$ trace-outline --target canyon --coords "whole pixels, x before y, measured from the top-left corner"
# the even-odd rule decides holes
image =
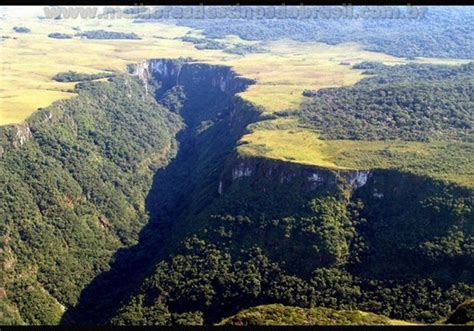
[[[71,280],[76,290],[66,293],[68,286],[52,289],[53,275],[68,273],[62,261],[38,268],[33,274],[34,284],[52,305],[65,312],[53,317],[24,315],[29,297],[15,288],[16,275],[31,275],[26,266],[6,272],[6,295],[26,323],[108,324],[123,313],[123,309],[140,293],[157,268],[183,249],[183,242],[196,236],[221,249],[227,248],[232,259],[239,259],[255,246],[271,261],[279,265],[285,276],[306,283],[316,268],[342,268],[361,280],[358,286],[369,293],[370,281],[407,284],[421,277],[433,279],[436,288],[457,290],[458,284],[468,283],[472,276],[468,239],[472,229],[471,189],[394,169],[334,169],[238,154],[237,148],[249,125],[265,119],[260,109],[237,95],[255,82],[238,76],[230,67],[195,62],[190,59],[152,59],[128,67],[128,74],[111,78],[106,82],[81,82],[76,88],[80,96],[39,111],[24,124],[1,128],[2,166],[16,176],[29,176],[11,167],[20,152],[30,159],[39,151],[45,155],[42,172],[65,174],[73,187],[77,182],[79,187],[68,200],[71,207],[64,207],[62,200],[71,189],[53,185],[49,189],[61,199],[42,204],[31,200],[39,220],[52,224],[51,232],[60,239],[79,225],[56,223],[48,212],[49,208],[72,208],[92,233],[96,231],[110,243],[106,254],[87,258],[90,270],[86,279],[79,273]],[[124,201],[99,203],[94,197],[96,188],[82,182],[81,173],[75,173],[65,151],[82,154],[84,141],[92,145],[90,154],[83,154],[85,167],[92,163],[90,178],[99,178],[105,187],[113,187]],[[255,303],[272,303],[272,297],[263,292],[255,298],[216,311],[200,302],[195,305],[204,311],[204,322],[213,323]],[[437,250],[454,231],[466,233],[465,242],[460,243],[460,252],[449,255]],[[456,299],[444,298],[443,306],[427,320],[432,321],[460,302]],[[87,244],[64,243],[65,254],[73,249],[79,252],[75,266],[87,251]],[[3,249],[9,252],[9,261],[19,260],[23,247],[6,243]],[[29,237],[13,227],[4,233],[20,242],[29,243]],[[27,182],[23,188],[41,196],[42,190],[35,181]],[[113,126],[102,126],[91,123],[103,112]],[[84,117],[80,108],[94,103],[98,106]],[[95,215],[75,207],[91,203]],[[424,229],[422,237],[409,236],[413,229]],[[127,136],[138,148],[127,152]],[[401,318],[402,308],[396,307],[391,317]],[[48,251],[40,247],[30,254],[47,255]],[[117,145],[101,138],[116,135]],[[365,308],[369,301],[362,296],[358,305]],[[184,313],[181,308],[173,308],[172,297],[169,304],[176,314]],[[414,303],[416,309],[424,310],[424,303]],[[431,203],[442,205],[441,210],[427,206]],[[225,217],[243,223],[238,227]],[[420,319],[418,311],[407,318]],[[116,154],[108,154],[108,148],[116,148]],[[403,233],[404,239],[399,241],[397,233]],[[117,206],[117,210],[108,210],[110,205]],[[121,135],[116,134],[116,128],[123,130]],[[113,176],[124,176],[122,182]],[[102,175],[105,170],[114,175]],[[219,214],[223,208],[228,215]],[[302,301],[294,304],[310,305]],[[58,151],[50,145],[57,144]]]

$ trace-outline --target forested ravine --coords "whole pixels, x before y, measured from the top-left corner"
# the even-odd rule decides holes
[[[236,145],[250,124],[263,119],[259,110],[236,95],[254,82],[238,76],[229,67],[203,64],[181,59],[176,60],[156,59],[130,66],[128,74],[110,77],[107,82],[81,82],[76,87],[79,96],[38,111],[23,125],[0,130],[0,212],[5,221],[1,228],[4,270],[0,270],[5,289],[4,300],[16,323],[77,325],[114,324],[138,325],[213,324],[244,309],[259,305],[276,303],[302,307],[326,307],[339,310],[358,309],[405,320],[433,322],[445,316],[468,296],[473,295],[472,247],[474,211],[472,189],[394,169],[345,170],[324,168],[272,159],[236,154]]]
[[[226,160],[233,151],[237,141],[243,134],[247,125],[257,119],[258,113],[252,106],[234,95],[247,87],[251,81],[237,77],[234,72],[227,67],[185,63],[178,60],[150,60],[131,68],[131,75],[139,78],[149,93],[154,93],[157,101],[183,119],[184,127],[176,136],[178,149],[177,154],[168,164],[156,172],[151,189],[146,199],[146,209],[150,216],[150,220],[141,231],[138,244],[132,247],[121,249],[114,255],[110,270],[98,275],[82,292],[77,306],[67,311],[62,320],[62,324],[105,324],[129,298],[147,275],[151,273],[156,263],[166,257],[176,243],[173,242],[173,231],[180,228],[180,222],[190,205],[204,207],[210,203],[218,194],[218,181]]]

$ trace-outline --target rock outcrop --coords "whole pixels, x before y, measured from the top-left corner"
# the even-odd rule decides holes
[[[160,81],[163,89],[168,89],[173,86],[178,85],[188,86],[192,85],[196,86],[200,86],[204,89],[213,88],[217,88],[221,91],[231,96],[244,90],[249,85],[255,81],[238,76],[229,66],[212,65],[194,62],[189,59],[152,59],[140,63],[129,66],[129,73],[133,76],[137,76],[143,83],[147,91],[151,80]]]
[[[281,184],[290,183],[298,183],[303,191],[308,191],[316,190],[321,187],[335,188],[337,186],[349,187],[352,190],[356,190],[366,185],[372,176],[373,172],[369,170],[337,170],[275,160],[260,158],[237,156],[228,162],[228,165],[222,174],[218,186],[218,190],[219,194],[223,194],[227,188],[236,182],[245,178],[253,179],[265,178]]]

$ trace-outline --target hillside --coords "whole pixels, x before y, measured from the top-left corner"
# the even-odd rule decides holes
[[[307,96],[300,110],[277,114],[251,126],[251,132],[243,137],[238,148],[241,154],[337,169],[367,170],[372,169],[395,169],[452,182],[469,187],[474,186],[472,129],[474,101],[473,96],[474,67],[472,63],[460,66],[416,65],[385,66],[379,63],[362,63],[353,67],[363,69],[367,77],[351,87],[322,89]]]
[[[276,326],[291,325],[390,325],[410,325],[410,323],[396,320],[392,320],[387,317],[360,311],[341,311],[325,308],[303,308],[286,306],[279,304],[275,304],[256,307],[242,311],[235,315],[222,320],[218,325],[254,326],[261,325],[272,325]]]
[[[145,201],[155,171],[168,162],[175,152],[174,135],[181,124],[178,118],[157,104],[154,99],[144,94],[142,87],[135,80],[122,76],[118,76],[107,82],[81,83],[76,88],[77,98],[61,102],[39,111],[24,124],[0,128],[0,214],[1,262],[3,266],[0,270],[1,286],[0,300],[6,311],[12,311],[26,324],[57,324],[66,308],[75,304],[82,289],[96,276],[108,268],[108,261],[117,249],[137,242],[139,230],[148,220]]]
[[[450,316],[446,319],[445,324],[459,324],[474,325],[474,299],[472,298],[467,300],[458,306]]]
[[[286,306],[279,304],[269,304],[255,307],[241,311],[234,315],[224,319],[217,325],[252,326],[272,325],[276,326],[297,325],[394,325],[403,326],[416,324],[403,321],[390,319],[385,316],[375,314],[356,310],[337,310],[325,308],[305,308]],[[468,325],[472,325],[474,321],[473,305],[474,299],[469,299],[457,307],[444,322],[445,324]],[[439,322],[434,324],[439,325]]]
[[[182,134],[180,144],[184,146],[195,146],[193,152],[206,155],[192,160],[178,157],[164,177],[158,178],[157,187],[177,182],[183,173],[203,184],[174,186],[158,212],[169,227],[160,262],[155,265],[140,287],[133,291],[128,304],[110,307],[113,324],[176,324],[183,320],[194,323],[215,323],[239,310],[260,304],[279,302],[288,305],[329,307],[335,309],[359,309],[411,321],[433,322],[449,313],[455,304],[472,293],[470,243],[472,239],[472,189],[394,169],[388,170],[372,169],[364,171],[326,168],[236,154],[230,145],[219,163],[214,163],[212,172],[203,171],[214,157],[211,130],[208,135]],[[106,321],[104,315],[94,317],[86,308],[97,305],[109,306],[90,297],[77,311],[76,320],[92,319],[93,323]],[[187,123],[195,123],[195,112],[185,111],[196,101],[190,96],[183,104],[181,113]],[[171,62],[167,70],[159,69],[155,79],[162,79],[161,72],[178,73]],[[216,122],[206,112],[201,115],[217,130]],[[113,286],[105,278],[94,286]],[[177,89],[171,85],[166,95],[175,94]],[[196,90],[197,85],[187,85],[184,90]],[[202,127],[193,125],[187,126],[192,132]],[[232,118],[237,119],[245,113],[235,112]],[[209,105],[200,109],[214,109]]]
[[[175,249],[170,257],[156,265],[153,275],[148,278],[129,302],[112,321],[120,324],[157,323],[153,314],[157,308],[167,310],[171,317],[162,323],[170,323],[181,314],[194,314],[210,324],[241,309],[260,304],[278,302],[289,305],[330,307],[336,309],[357,309],[379,313],[398,319],[432,322],[447,315],[455,303],[473,293],[470,272],[472,262],[467,237],[472,236],[472,225],[467,225],[472,217],[469,207],[459,214],[453,210],[466,204],[472,206],[472,193],[451,188],[395,173],[374,173],[371,181],[362,187],[349,203],[342,197],[350,192],[342,190],[344,179],[337,185],[332,184],[336,180],[330,172],[288,166],[282,163],[254,162],[236,163],[229,173],[231,181],[223,181],[223,194],[206,210],[179,221],[167,246]],[[314,173],[320,180],[320,184],[299,178],[313,178]],[[430,201],[441,207],[439,212],[425,204]],[[249,175],[232,179],[231,173]],[[280,178],[286,178],[289,182],[281,184]],[[293,192],[290,198],[286,192]]]

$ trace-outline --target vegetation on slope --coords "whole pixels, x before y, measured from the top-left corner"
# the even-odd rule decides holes
[[[24,322],[21,318],[16,307],[6,298],[5,297],[6,294],[4,289],[2,288],[0,291],[2,291],[2,294],[0,298],[0,321],[2,325],[22,325],[25,323]]]
[[[316,189],[308,189],[303,176],[278,177],[272,161],[267,161],[273,175],[244,176],[220,194],[217,189],[227,159],[248,122],[254,120],[255,114],[248,104],[235,109],[229,102],[234,99],[211,82],[226,70],[217,66],[206,75],[206,66],[194,65],[180,71],[181,86],[175,86],[175,76],[151,86],[159,102],[185,119],[186,129],[179,134],[180,149],[176,158],[165,170],[156,174],[152,189],[152,201],[162,227],[171,227],[169,235],[159,247],[139,242],[134,251],[139,257],[134,260],[131,252],[118,255],[125,267],[117,270],[125,283],[134,267],[141,255],[159,258],[147,278],[128,300],[113,302],[121,308],[109,322],[119,324],[213,324],[245,308],[270,303],[339,309],[359,309],[408,320],[435,321],[473,293],[472,274],[473,203],[472,190],[396,172],[375,172],[373,181],[352,195],[346,184],[328,180]],[[20,273],[29,275],[16,284],[9,273],[7,292],[20,293],[13,301],[27,323],[55,323],[62,312],[55,298],[69,306],[77,302],[77,294],[92,277],[107,268],[107,258],[121,245],[133,244],[128,238],[136,238],[142,221],[147,221],[142,204],[151,182],[150,164],[163,165],[163,151],[179,124],[177,119],[144,94],[135,81],[112,77],[112,83],[88,82],[78,84],[79,98],[62,103],[51,114],[46,110],[38,113],[31,124],[33,138],[17,150],[4,152],[7,169],[19,178],[14,184],[15,191],[27,197],[21,206],[16,194],[0,201],[13,201],[12,215],[32,211],[33,215],[8,219],[6,231],[13,239],[3,248],[14,257],[6,262],[33,255],[28,244],[41,243],[34,253],[39,269]],[[102,302],[123,298],[122,285],[113,275],[102,289],[90,287],[87,292],[95,298],[78,302],[83,318],[75,323],[86,323],[111,312],[102,310]],[[144,231],[142,238],[156,236],[156,222]],[[36,307],[48,307],[51,317],[39,310],[26,308],[26,299]],[[17,226],[17,220],[28,220],[34,216],[41,231],[26,221]],[[76,265],[86,266],[87,275],[74,273]],[[285,165],[290,173],[298,174],[300,165]],[[10,244],[22,243],[25,254],[17,255],[18,248]],[[15,270],[26,270],[25,265],[16,263]],[[94,247],[94,252],[84,251],[77,247]],[[63,181],[69,185],[67,190],[61,190]],[[63,209],[73,210],[62,218]],[[37,287],[22,283],[26,279]]]
[[[159,262],[150,276],[111,320],[114,324],[178,324],[181,316],[191,317],[191,323],[214,323],[245,308],[269,303],[338,309],[358,309],[410,321],[434,322],[445,316],[459,303],[474,293],[472,281],[473,199],[472,190],[429,178],[410,175],[395,171],[374,171],[366,185],[354,192],[348,191],[344,183],[327,179],[311,190],[298,164],[278,164],[263,158],[252,161],[229,161],[231,166],[243,162],[242,178],[232,176],[232,183],[209,205],[185,204],[187,211],[172,218],[172,231],[166,243],[168,257]],[[319,176],[331,176],[331,170],[320,170]],[[252,162],[258,162],[258,168],[252,168]],[[234,173],[232,169],[222,170]]]
[[[324,307],[336,309],[358,309],[410,321],[433,322],[447,315],[458,303],[473,294],[471,244],[473,236],[472,219],[472,191],[394,172],[374,174],[375,181],[369,183],[347,202],[344,189],[327,180],[314,190],[308,190],[303,178],[298,172],[300,165],[286,165],[289,177],[282,177],[275,165],[269,178],[265,167],[250,177],[239,178],[223,194],[204,210],[188,212],[186,219],[180,219],[168,244],[172,249],[169,257],[158,263],[154,272],[113,319],[111,323],[124,324],[157,323],[174,324],[174,317],[184,313],[202,317],[204,323],[214,323],[243,309],[261,304],[278,303],[303,307]],[[161,320],[157,310],[169,312],[169,319]],[[259,160],[260,164],[267,164],[272,168],[272,161]],[[280,183],[280,178],[294,178],[288,182]]]
[[[272,325],[277,326],[288,325],[404,325],[409,324],[401,321],[393,320],[383,316],[356,310],[351,311],[328,309],[330,308],[305,308],[286,306],[279,304],[273,304],[259,306],[244,310],[235,315],[222,320],[218,325],[252,326],[267,325]]]
[[[136,243],[139,229],[149,220],[144,204],[155,170],[167,163],[174,151],[173,137],[181,122],[144,92],[142,87],[134,79],[118,76],[107,82],[88,82],[77,84],[78,97],[55,104],[34,114],[24,126],[2,127],[0,134],[0,232],[2,255],[1,282],[4,293],[0,300],[8,300],[18,311],[23,321],[28,324],[57,324],[65,308],[75,304],[83,288],[97,275],[108,268],[108,260],[118,248]]]
[[[474,325],[474,298],[470,298],[458,306],[453,313],[449,316],[445,322],[445,323],[450,324],[461,324]]]
[[[174,246],[169,227],[184,228],[189,224],[180,223],[179,219],[184,221],[188,212],[204,208],[217,196],[216,184],[225,160],[232,152],[236,143],[248,123],[254,121],[258,114],[250,105],[240,99],[234,97],[234,93],[244,89],[249,81],[236,76],[228,67],[203,65],[184,61],[159,60],[154,66],[168,69],[161,71],[150,72],[155,78],[147,84],[149,92],[155,94],[158,102],[183,118],[184,126],[177,136],[179,147],[176,157],[163,169],[156,172],[147,200],[152,219],[141,232],[139,244],[127,250],[121,250],[116,256],[111,271],[103,274],[95,279],[83,292],[77,306],[66,314],[63,322],[71,324],[97,324],[106,323],[129,298],[131,291],[135,291],[143,281],[143,278],[155,269],[155,264],[162,260]],[[174,323],[189,321],[190,313],[173,318]],[[200,270],[205,275],[206,270]]]

